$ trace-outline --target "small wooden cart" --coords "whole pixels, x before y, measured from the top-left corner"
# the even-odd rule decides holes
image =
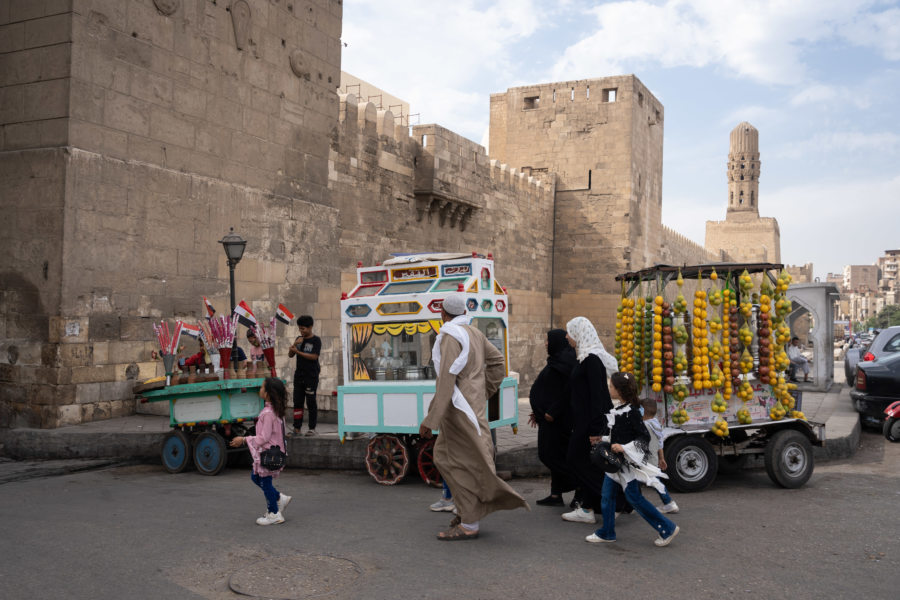
[[[341,302],[344,385],[338,387],[338,432],[342,442],[349,431],[373,434],[367,447],[366,462],[368,473],[379,483],[392,486],[403,479],[414,460],[422,480],[431,485],[441,486],[441,478],[433,462],[434,439],[419,439],[418,432],[435,392],[435,373],[431,356],[432,346],[441,326],[440,316],[443,298],[449,293],[465,293],[470,320],[506,358],[508,374],[508,299],[505,289],[495,280],[493,258],[474,254],[399,255],[374,267],[357,267],[357,286]],[[518,420],[517,380],[506,376],[497,394],[488,400],[487,413],[490,429],[510,424],[516,432]]]
[[[161,458],[163,466],[169,473],[180,473],[193,464],[199,473],[206,475],[216,475],[223,469],[229,456],[247,452],[246,448],[230,449],[228,443],[233,437],[248,435],[255,426],[255,421],[265,404],[258,394],[264,378],[253,379],[236,379],[202,382],[168,386],[160,389],[140,392],[141,402],[169,402],[171,432],[166,435],[161,447]]]

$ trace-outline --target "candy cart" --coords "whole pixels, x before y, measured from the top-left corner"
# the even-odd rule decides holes
[[[364,267],[358,262],[356,286],[341,298],[341,332],[344,384],[338,387],[338,433],[343,443],[348,432],[374,434],[367,445],[366,468],[377,483],[392,485],[402,480],[414,462],[421,478],[430,485],[440,485],[441,479],[433,463],[434,439],[420,439],[418,432],[435,392],[436,375],[431,355],[432,347],[441,326],[441,305],[446,293],[466,293],[467,312],[472,322],[506,358],[508,375],[508,299],[505,289],[495,280],[493,255],[457,254],[398,255],[376,266]],[[518,420],[517,381],[507,375],[496,394],[488,400],[487,415],[491,429],[510,424],[516,432]]]
[[[616,354],[621,370],[635,374],[644,396],[657,400],[659,418],[666,428],[665,454],[671,486],[682,492],[700,491],[712,484],[718,470],[737,470],[750,459],[761,459],[773,483],[791,489],[804,485],[813,472],[813,446],[825,445],[825,424],[809,422],[800,409],[801,396],[784,374],[789,364],[784,348],[791,338],[790,322],[795,311],[802,310],[790,290],[791,278],[781,264],[757,263],[747,264],[723,263],[680,267],[661,265],[617,276],[622,285],[622,299],[617,311]],[[816,326],[832,329],[828,320]]]

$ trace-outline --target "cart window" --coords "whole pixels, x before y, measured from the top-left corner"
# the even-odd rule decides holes
[[[354,325],[352,331],[352,377],[354,381],[369,380],[412,380],[435,379],[431,352],[440,324],[439,320],[405,323],[386,323]]]
[[[375,271],[373,272],[364,272],[360,274],[360,279],[362,284],[371,283],[386,282],[388,279],[387,271]]]
[[[446,278],[438,281],[432,289],[431,292],[446,291],[457,291],[460,284],[464,284],[466,280],[465,278]]]
[[[897,335],[888,342],[885,346],[883,351],[886,353],[894,353],[900,351],[900,335]]]
[[[379,283],[375,285],[364,285],[359,287],[355,292],[351,294],[351,297],[360,297],[373,296],[377,294],[382,287]]]
[[[492,345],[493,345],[506,356],[506,346],[505,342],[506,332],[506,327],[503,319],[491,317],[476,317],[472,319],[471,324],[481,331]]]
[[[425,292],[433,285],[433,281],[414,281],[416,282],[393,283],[385,287],[385,288],[381,295],[401,294]]]
[[[411,302],[392,302],[379,304],[376,309],[378,313],[382,315],[403,314],[417,314],[422,308],[421,304],[412,300]]]

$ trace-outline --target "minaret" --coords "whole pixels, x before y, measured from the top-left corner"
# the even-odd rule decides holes
[[[760,173],[760,164],[758,146],[758,130],[747,122],[742,122],[733,129],[730,134],[730,148],[728,158],[728,192],[729,196],[727,213],[751,213],[758,217],[758,184]]]

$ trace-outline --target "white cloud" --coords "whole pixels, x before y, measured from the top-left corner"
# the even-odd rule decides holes
[[[759,129],[765,127],[771,127],[783,120],[785,116],[781,110],[766,106],[756,105],[749,105],[735,108],[724,115],[719,121],[722,126],[732,128],[742,121],[746,121],[750,122]]]
[[[774,150],[773,155],[776,158],[799,159],[814,156],[824,156],[837,154],[845,157],[849,154],[864,151],[871,151],[883,153],[897,151],[900,147],[900,135],[890,132],[867,133],[856,131],[834,131],[818,133],[808,139],[786,144]]]
[[[888,60],[900,61],[900,8],[891,8],[879,13],[872,13],[861,15],[845,28],[842,33],[847,40],[857,45],[876,49]]]
[[[803,60],[803,49],[810,44],[831,38],[842,33],[850,39],[853,28],[876,32],[886,53],[892,56],[897,37],[890,37],[897,25],[890,22],[889,10],[882,19],[857,19],[858,10],[872,4],[872,0],[764,0],[755,2],[743,0],[667,0],[661,3],[642,0],[625,0],[603,4],[587,11],[597,20],[597,30],[591,35],[568,48],[554,66],[553,74],[556,79],[568,79],[604,73],[634,72],[649,66],[674,67],[685,66],[698,68],[715,66],[724,73],[768,84],[792,84],[808,76]]]

